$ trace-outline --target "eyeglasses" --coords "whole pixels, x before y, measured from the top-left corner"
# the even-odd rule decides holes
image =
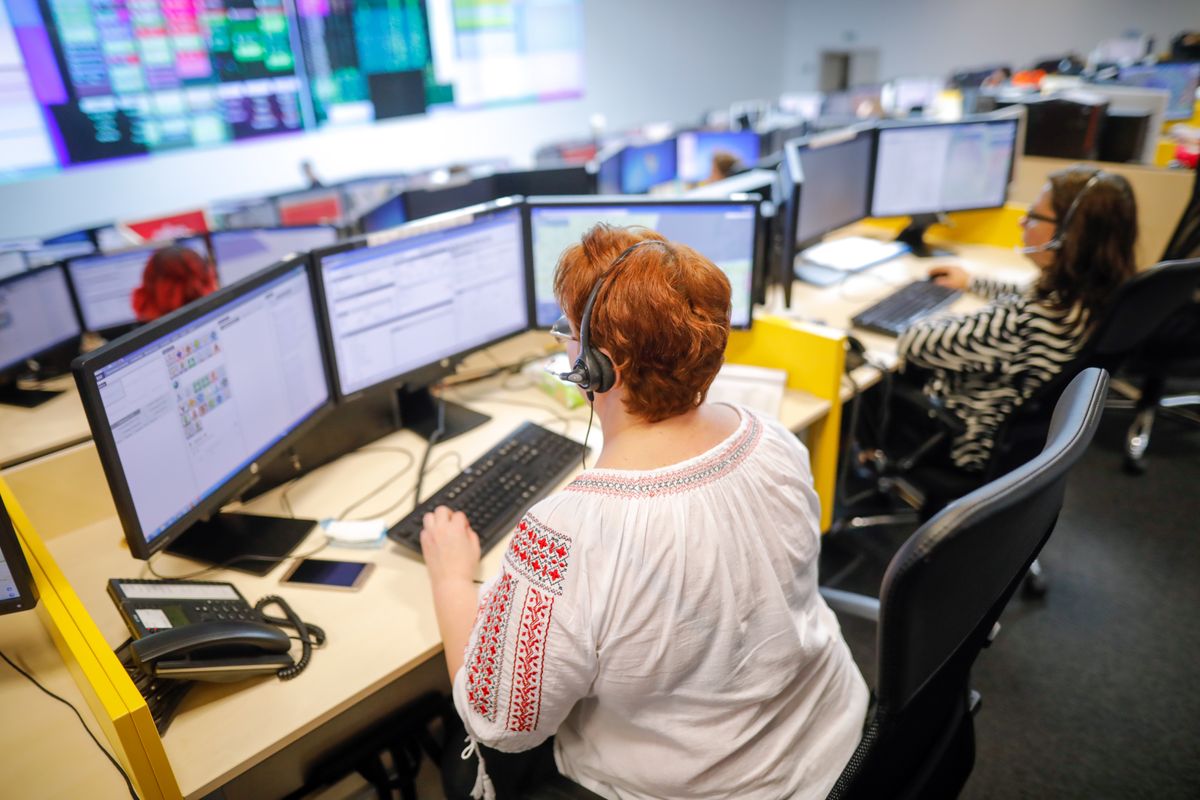
[[[549,333],[556,339],[562,342],[578,341],[572,330],[570,322],[565,313],[549,328]]]
[[[1057,218],[1045,216],[1034,211],[1031,208],[1026,210],[1023,216],[1025,223],[1027,223],[1031,221],[1044,222],[1056,225],[1058,221]]]

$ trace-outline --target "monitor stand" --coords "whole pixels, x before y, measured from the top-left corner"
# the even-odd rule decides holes
[[[316,524],[314,520],[229,513],[220,513],[206,521],[196,522],[166,548],[166,552],[189,559],[262,576],[267,574],[306,538]],[[253,555],[257,558],[238,560],[238,556]]]
[[[411,390],[401,387],[398,391],[401,421],[403,426],[428,440],[438,428],[438,403],[427,387]],[[437,441],[444,442],[481,425],[490,420],[489,416],[472,410],[464,406],[443,399],[444,409],[444,429]]]
[[[940,257],[953,255],[953,250],[934,247],[924,241],[924,235],[930,226],[939,222],[939,215],[933,214],[918,214],[911,217],[909,225],[897,236],[895,240],[908,245],[913,255],[921,258]]]
[[[24,408],[35,408],[63,393],[63,391],[32,388],[20,388],[14,383],[0,385],[0,405],[9,405]]]

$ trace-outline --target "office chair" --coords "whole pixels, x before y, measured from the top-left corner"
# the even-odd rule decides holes
[[[1056,406],[1043,450],[1028,462],[950,504],[916,531],[893,557],[883,579],[879,600],[823,587],[822,594],[833,610],[877,621],[877,686],[862,740],[829,796],[831,800],[858,798],[955,798],[966,781],[974,762],[973,714],[979,709],[980,696],[969,688],[970,669],[982,648],[990,644],[999,630],[998,618],[1052,532],[1062,506],[1068,472],[1088,447],[1099,421],[1108,380],[1105,370],[1085,369],[1066,388]]]

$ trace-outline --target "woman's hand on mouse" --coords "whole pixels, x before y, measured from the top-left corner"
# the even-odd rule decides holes
[[[952,264],[934,265],[929,270],[929,278],[939,285],[950,289],[963,290],[967,289],[970,279],[969,273],[962,267]]]

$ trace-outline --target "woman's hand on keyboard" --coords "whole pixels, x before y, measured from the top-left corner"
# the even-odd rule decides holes
[[[940,264],[929,267],[929,278],[939,285],[952,289],[965,290],[968,286],[970,279],[969,273],[960,266],[953,264]]]
[[[459,511],[452,512],[447,506],[438,506],[433,512],[425,514],[420,538],[423,555],[432,582],[463,580],[469,582],[473,581],[480,559],[481,548],[478,536],[470,526],[465,514]]]

